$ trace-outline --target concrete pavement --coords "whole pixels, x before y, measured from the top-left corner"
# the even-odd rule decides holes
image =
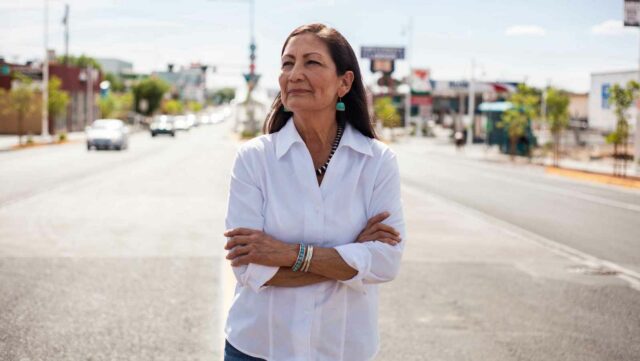
[[[433,147],[434,151],[440,152],[444,154],[452,154],[457,153],[472,159],[484,161],[523,164],[530,164],[542,166],[552,166],[554,161],[550,158],[534,157],[530,159],[523,157],[516,157],[512,161],[509,155],[501,153],[496,145],[489,147],[484,144],[466,144],[460,151],[456,150],[454,144],[449,140],[450,129],[445,129],[438,126],[434,130],[435,138],[426,138],[406,137],[400,138],[399,142],[413,142],[426,144],[439,147]],[[564,157],[559,160],[559,166],[562,168],[610,175],[613,171],[613,163],[611,159],[601,160],[581,161]],[[635,167],[632,162],[628,162],[626,175],[634,177],[640,177],[639,167]]]

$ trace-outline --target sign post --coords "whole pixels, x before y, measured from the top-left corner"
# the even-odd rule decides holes
[[[361,49],[361,58],[370,59],[371,61],[370,69],[372,73],[382,72],[383,76],[378,80],[378,84],[388,88],[388,95],[393,96],[395,95],[396,81],[391,76],[391,75],[395,69],[395,60],[405,58],[405,47],[383,47],[363,46]],[[405,115],[404,119],[405,123],[405,127],[407,127],[410,114],[410,106],[408,102],[410,91],[404,101]],[[402,104],[397,106],[401,108]]]
[[[409,83],[410,89],[409,112],[412,105],[416,105],[418,109],[416,129],[416,137],[422,137],[422,130],[428,119],[431,115],[432,109],[432,100],[431,93],[432,89],[430,77],[430,69],[411,69]]]
[[[624,0],[624,26],[638,27],[640,31],[640,0]],[[636,167],[636,171],[640,171],[640,107],[636,106],[636,121],[634,141],[634,162]],[[639,55],[638,82],[640,82],[640,43],[639,46]]]

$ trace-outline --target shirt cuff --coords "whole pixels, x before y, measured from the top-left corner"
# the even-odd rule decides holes
[[[272,279],[278,271],[279,267],[266,266],[252,263],[250,263],[242,276],[242,284],[250,287],[254,292],[258,293],[264,289],[268,287],[265,283]]]
[[[371,267],[371,255],[367,248],[362,243],[352,243],[334,247],[344,261],[351,267],[355,269],[357,273],[353,278],[346,280],[340,282],[351,288],[364,294],[366,294],[365,286],[363,281],[365,277],[369,272]]]

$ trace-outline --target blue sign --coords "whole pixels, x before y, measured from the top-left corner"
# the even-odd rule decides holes
[[[372,59],[385,59],[389,60],[404,59],[405,48],[396,47],[361,47],[361,58]]]
[[[610,84],[606,83],[608,84],[603,84],[601,90],[601,95],[602,103],[601,105],[603,109],[609,109],[610,107],[609,101],[610,95]]]

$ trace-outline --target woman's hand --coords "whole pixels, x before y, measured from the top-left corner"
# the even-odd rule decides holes
[[[400,233],[390,226],[380,223],[391,215],[387,212],[383,212],[369,219],[364,229],[357,237],[356,242],[379,241],[392,245],[398,244],[401,240]]]
[[[230,237],[225,246],[225,250],[230,250],[226,258],[231,260],[231,266],[238,266],[253,263],[267,266],[282,267],[291,267],[297,258],[298,252],[298,245],[286,243],[275,239],[261,231],[245,228],[236,228],[225,231],[224,236]]]

